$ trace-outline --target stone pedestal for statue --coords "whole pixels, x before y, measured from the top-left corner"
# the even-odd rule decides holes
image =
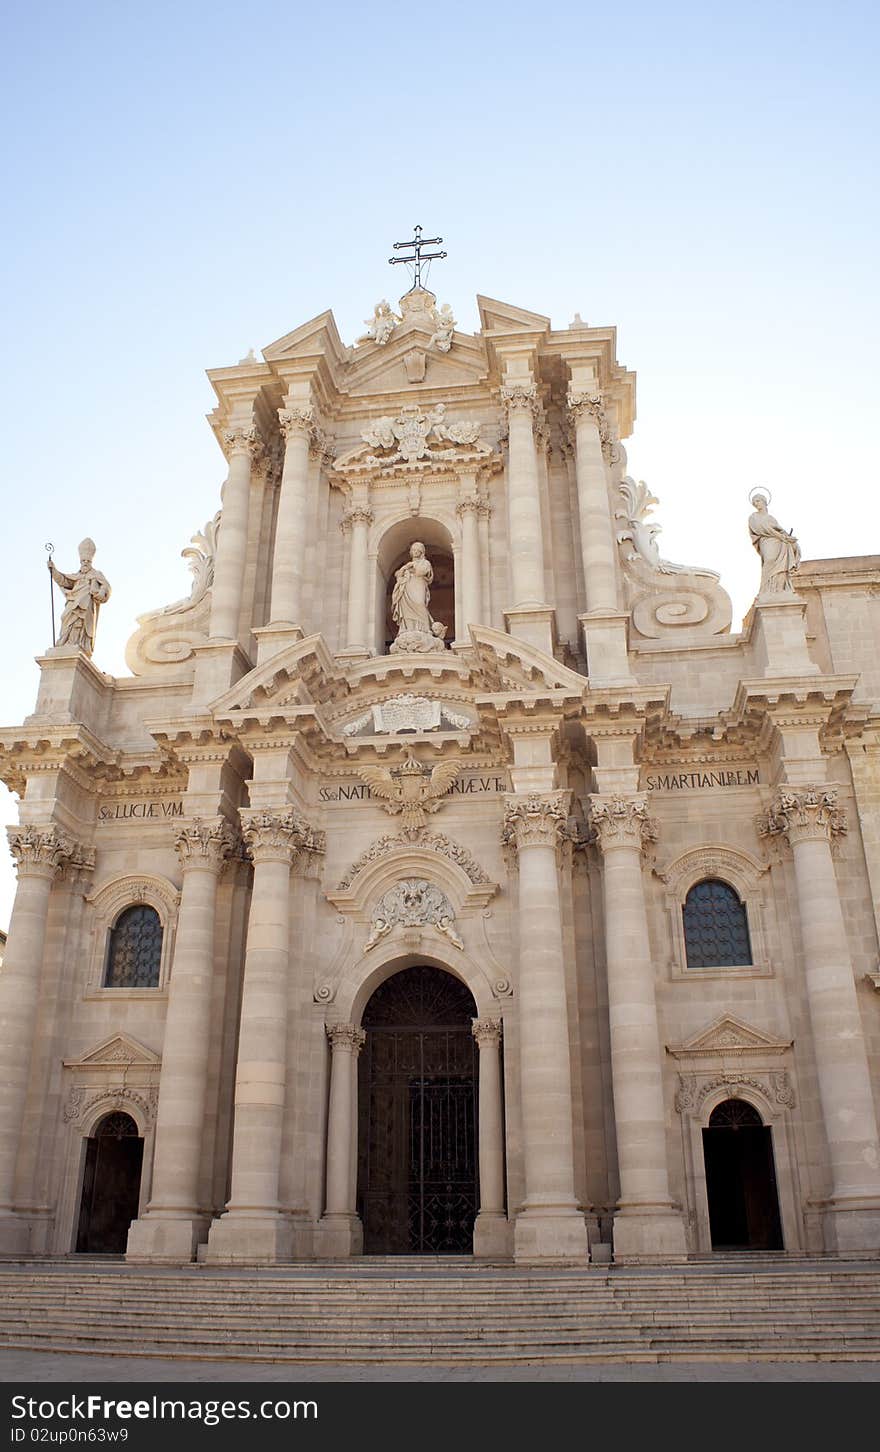
[[[820,673],[820,668],[809,656],[805,626],[806,602],[793,592],[781,592],[776,594],[759,595],[754,603],[751,627],[751,640],[760,674],[765,677],[816,674]]]

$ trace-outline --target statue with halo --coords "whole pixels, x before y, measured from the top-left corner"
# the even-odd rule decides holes
[[[752,542],[761,559],[761,578],[759,595],[794,593],[793,574],[801,560],[800,546],[794,534],[783,529],[769,512],[770,492],[764,489],[753,489],[749,497],[754,509],[748,521]]]

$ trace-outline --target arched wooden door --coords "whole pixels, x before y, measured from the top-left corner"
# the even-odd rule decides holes
[[[359,1147],[358,1208],[363,1222],[365,1254],[464,1254],[472,1252],[474,1222],[479,1204],[477,1160],[477,1057],[471,1027],[477,1010],[469,990],[455,976],[428,965],[401,970],[378,988],[368,1003],[361,1022],[367,1038],[359,1059]]]
[[[708,1127],[702,1130],[712,1249],[741,1249],[774,1250],[783,1248],[771,1129],[764,1125],[757,1110],[743,1100],[730,1099],[717,1106],[711,1115]]]
[[[138,1213],[144,1143],[134,1119],[119,1111],[106,1115],[95,1128],[94,1133],[87,1141],[76,1249],[78,1253],[105,1254],[121,1254],[125,1252],[129,1226]]]

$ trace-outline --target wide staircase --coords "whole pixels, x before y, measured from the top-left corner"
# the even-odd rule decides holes
[[[880,1262],[796,1261],[754,1255],[670,1268],[531,1269],[480,1265],[466,1259],[369,1260],[352,1267],[326,1263],[257,1269],[145,1268],[94,1259],[0,1264],[0,1346],[103,1355],[274,1363],[389,1363],[498,1366],[563,1362],[880,1361]]]

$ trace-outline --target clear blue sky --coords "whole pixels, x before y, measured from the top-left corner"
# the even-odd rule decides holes
[[[178,552],[217,507],[224,465],[203,417],[213,400],[203,369],[233,362],[330,306],[344,339],[351,342],[378,298],[405,290],[385,259],[416,221],[445,237],[449,256],[429,281],[466,331],[475,329],[478,291],[546,314],[563,326],[577,309],[592,324],[617,324],[619,358],[638,373],[638,417],[629,468],[660,496],[661,548],[670,559],[720,568],[739,621],[757,585],[757,562],[746,532],[749,487],[768,482],[779,522],[796,529],[807,557],[880,551],[877,426],[878,6],[865,3],[568,3],[372,4],[88,3],[8,6],[2,45],[6,223],[0,238],[6,284],[4,499],[11,525],[3,574],[5,637],[2,721],[19,722],[34,706],[37,655],[50,640],[43,542],[52,538],[61,567],[74,567],[78,540],[91,533],[114,594],[101,617],[96,663],[118,673],[136,614],[188,593],[189,577]],[[0,865],[0,925],[7,920],[13,877]]]

